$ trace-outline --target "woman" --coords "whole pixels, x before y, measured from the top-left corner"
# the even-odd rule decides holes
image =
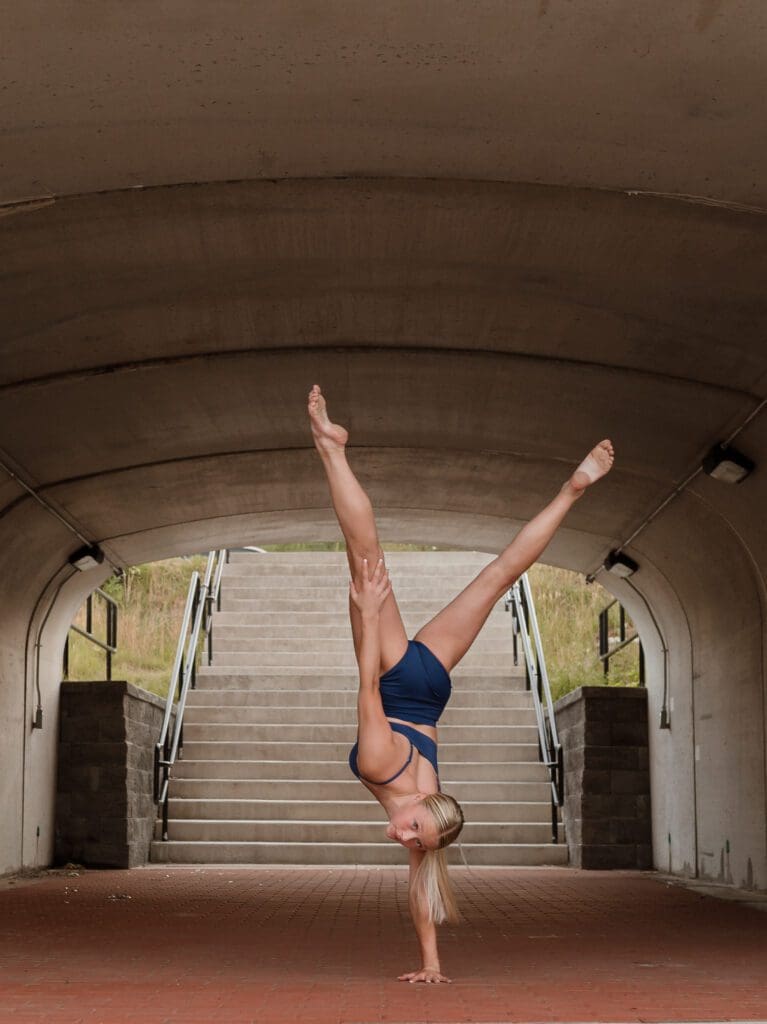
[[[314,441],[326,471],[331,497],[346,543],[351,576],[349,610],[360,679],[358,702],[358,739],[350,754],[350,768],[386,811],[389,821],[385,835],[409,849],[410,867],[409,904],[421,950],[422,968],[400,976],[401,981],[435,983],[450,981],[442,973],[437,949],[436,924],[456,918],[455,902],[448,879],[444,848],[459,835],[464,821],[459,803],[439,789],[436,724],[450,694],[450,672],[467,652],[496,602],[542,553],[572,505],[588,486],[610,471],[614,449],[608,439],[596,446],[548,505],[518,533],[510,545],[409,642],[389,581],[370,501],[348,465],[345,453],[348,431],[329,420],[322,391],[316,384],[309,393],[308,408]]]

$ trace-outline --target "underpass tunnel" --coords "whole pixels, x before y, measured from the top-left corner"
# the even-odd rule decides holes
[[[0,348],[0,811],[0,873],[51,862],[58,694],[65,632],[81,600],[114,568],[218,546],[338,537],[304,413],[308,388],[320,382],[334,417],[351,431],[350,461],[369,490],[385,539],[497,551],[548,500],[595,442],[610,436],[618,452],[615,470],[576,506],[542,561],[599,577],[639,625],[647,659],[655,867],[746,888],[767,889],[767,674],[765,667],[767,392],[764,274],[767,254],[761,109],[752,99],[763,61],[757,42],[765,14],[695,3],[613,6],[610,15],[527,2],[445,10],[439,43],[424,4],[388,11],[333,3],[319,20],[302,4],[268,5],[255,15],[198,8],[148,10],[139,31],[126,7],[31,4],[10,13],[9,33],[41,33],[41,69],[30,69],[24,46],[8,59],[8,152],[0,186],[0,301],[5,315]],[[756,464],[742,484],[728,485],[698,470],[711,446],[729,439]],[[101,545],[107,559],[97,571],[79,574],[68,561],[84,541]],[[623,581],[599,569],[612,549],[623,548],[640,569]],[[32,727],[39,700],[43,728]]]
[[[551,369],[548,401],[543,366],[525,380],[514,357],[450,353],[397,352],[394,376],[391,352],[333,349],[323,352],[250,353],[128,372],[73,380],[74,399],[57,380],[56,416],[42,417],[44,388],[32,388],[37,413],[13,455],[15,469],[86,538],[100,544],[115,565],[127,565],[222,545],[338,537],[305,418],[305,391],[316,378],[324,384],[332,414],[351,428],[351,461],[377,510],[382,537],[497,552],[556,490],[589,446],[603,434],[614,437],[619,461],[609,477],[578,503],[542,560],[588,574],[598,569],[607,551],[634,532],[717,437],[705,407],[699,424],[693,406],[667,408],[668,422],[648,433],[641,390],[631,380],[632,400],[602,402],[572,368]],[[762,579],[754,555],[762,523],[747,510],[762,495],[759,471],[734,488],[700,475],[652,521],[626,550],[641,569],[626,581],[600,571],[599,581],[617,595],[637,623],[646,652],[655,865],[682,874],[714,877],[737,886],[764,887],[764,693]],[[64,637],[78,604],[112,567],[79,574],[66,563],[80,540],[17,484],[3,516],[3,579],[3,634],[4,804],[11,827],[4,832],[4,869],[50,862],[55,784],[56,716]],[[208,432],[196,457],[174,416],[189,405]],[[758,417],[737,440],[758,461],[764,442]],[[583,397],[569,421],[555,410],[569,387]],[[242,452],[220,431],[228,419],[250,443]],[[163,375],[149,389],[170,399],[146,404],[146,373]],[[51,462],[51,447],[73,452],[74,467]],[[31,728],[39,686],[44,728]],[[102,432],[94,419],[109,407],[117,410]],[[664,702],[670,714],[671,729],[658,728]],[[38,650],[36,632],[47,615]],[[139,423],[145,451],[138,451]],[[82,430],[90,408],[94,421]]]

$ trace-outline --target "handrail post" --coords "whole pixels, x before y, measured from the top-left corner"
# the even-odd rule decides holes
[[[557,806],[553,798],[551,799],[551,816],[552,838],[552,843],[557,845],[559,837]]]
[[[598,638],[599,658],[602,662],[603,674],[606,679],[609,675],[611,659],[620,651],[636,640],[639,644],[639,684],[644,686],[644,651],[639,634],[635,627],[635,632],[630,636],[626,636],[626,615],[624,607],[615,599],[614,599],[599,612],[598,621]],[[617,603],[619,607],[618,636],[618,642],[611,647],[610,640],[609,611]]]
[[[112,654],[111,650],[112,636],[112,605],[108,603],[106,609],[106,636],[107,640],[106,661],[106,677],[109,682],[112,678]]]
[[[63,678],[69,678],[71,655],[69,633],[74,632],[83,637],[89,642],[105,651],[105,673],[107,681],[112,679],[112,655],[116,653],[117,639],[118,606],[114,599],[101,588],[97,588],[87,596],[85,605],[86,617],[86,629],[72,623],[68,629],[63,652],[62,669]],[[105,622],[105,636],[103,640],[96,636],[93,631],[93,603],[94,595],[101,598],[106,603]]]
[[[524,651],[527,686],[532,695],[537,727],[539,752],[542,763],[548,768],[550,779],[550,796],[552,819],[552,842],[558,842],[558,809],[563,803],[562,747],[557,734],[554,709],[548,678],[543,647],[528,578],[525,573],[513,585],[506,597],[507,606],[514,607],[519,626],[519,633]]]
[[[163,747],[164,757],[156,762],[156,777],[162,767],[162,785],[156,784],[157,801],[161,804],[163,840],[168,841],[169,805],[169,793],[171,769],[176,760],[183,758],[184,732],[184,713],[189,690],[195,688],[200,634],[203,631],[203,648],[207,641],[209,654],[212,658],[212,624],[214,607],[219,607],[221,576],[229,555],[226,548],[209,552],[203,578],[196,570],[192,575],[170,680],[163,723],[157,748]],[[171,734],[171,716],[177,687],[178,691],[173,728]]]

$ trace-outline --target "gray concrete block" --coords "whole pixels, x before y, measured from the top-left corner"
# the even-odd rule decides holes
[[[580,805],[583,817],[606,818],[614,818],[618,819],[629,818],[634,819],[637,815],[637,797],[630,794],[611,793],[607,794],[601,793],[583,792]]]
[[[609,842],[616,844],[632,844],[649,843],[651,839],[651,829],[649,821],[637,818],[629,819],[611,818],[609,832]]]
[[[583,745],[573,745],[567,742],[566,738],[560,737],[560,741],[563,747],[563,762],[566,775],[572,773],[581,772],[585,763],[585,749]]]
[[[609,844],[614,842],[612,835],[612,819],[608,818],[589,817],[581,819],[581,840],[584,845],[590,845]]]
[[[650,870],[654,867],[652,845],[650,841],[637,844],[635,852],[635,867],[640,870]]]
[[[583,742],[586,747],[607,745],[611,744],[613,740],[612,732],[613,724],[608,720],[594,720],[590,718],[586,722],[583,731]]]
[[[647,772],[639,770],[628,771],[620,770],[614,770],[611,774],[612,784],[611,788],[613,793],[649,794],[649,777]]]
[[[638,866],[639,850],[642,846],[642,864],[646,862],[645,847],[650,835],[649,775],[647,769],[647,735],[646,692],[637,688],[611,687],[586,687],[567,695],[556,703],[558,729],[564,750],[566,800],[563,813],[572,863],[576,865],[613,867]]]
[[[583,792],[602,793],[604,794],[613,792],[613,773],[609,770],[586,767],[582,774],[582,782]]]
[[[608,844],[583,844],[580,856],[580,867],[587,870],[630,869],[636,867],[636,848],[632,845],[618,845],[606,843]]]
[[[116,741],[101,741],[95,738],[90,741],[85,737],[81,737],[80,742],[71,744],[71,757],[74,761],[95,766],[118,766],[124,763],[125,757],[125,743]]]
[[[610,734],[609,741],[616,745],[629,745],[638,747],[647,746],[647,719],[624,722],[611,721],[610,726]]]
[[[108,742],[123,742],[126,737],[125,721],[121,714],[116,713],[113,715],[105,715],[99,718],[97,724],[97,734],[98,740]]]
[[[637,768],[637,762],[636,747],[624,747],[612,744],[590,745],[585,753],[585,764],[590,768],[605,770],[633,770]]]
[[[121,844],[109,845],[96,840],[84,844],[81,848],[79,855],[74,859],[88,866],[107,868],[126,868],[130,866],[127,846]]]

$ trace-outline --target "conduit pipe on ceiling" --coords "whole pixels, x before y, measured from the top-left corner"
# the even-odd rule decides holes
[[[644,518],[630,536],[619,544],[614,550],[619,554],[683,491],[703,470],[702,464],[698,464],[669,495]],[[756,417],[767,405],[767,398],[763,398],[757,405],[746,417],[742,423],[721,443],[728,446]],[[592,583],[603,566],[602,563],[585,576],[587,583]]]
[[[51,515],[55,517],[66,529],[80,540],[82,544],[88,547],[96,547],[96,542],[87,538],[52,505],[47,501],[17,473],[12,470],[4,460],[0,459],[0,468],[23,489]],[[105,559],[115,571],[120,571],[121,567],[105,554]]]

